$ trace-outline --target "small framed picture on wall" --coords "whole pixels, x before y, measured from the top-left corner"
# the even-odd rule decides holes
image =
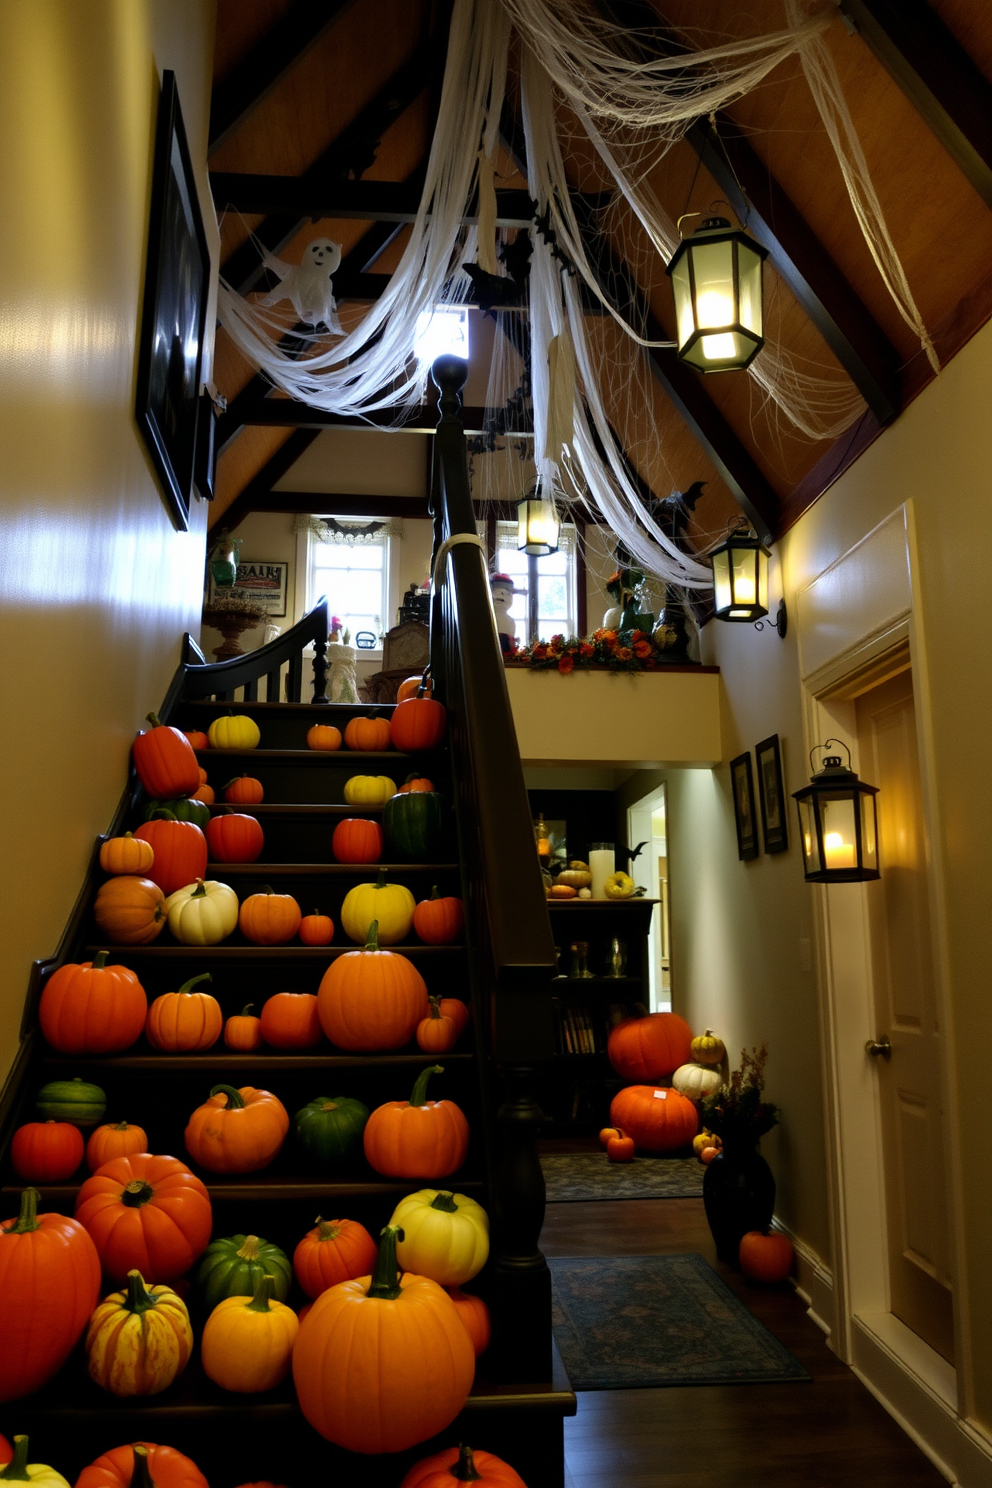
[[[788,850],[787,822],[787,809],[784,794],[782,763],[779,736],[775,734],[757,744],[755,749],[764,851],[770,854]]]
[[[758,856],[760,851],[758,835],[751,756],[749,750],[733,759],[730,764],[739,860],[750,860]]]

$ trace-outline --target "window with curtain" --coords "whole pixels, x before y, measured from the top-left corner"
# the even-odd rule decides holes
[[[516,522],[498,521],[496,525],[496,569],[512,576],[516,592],[509,613],[516,624],[517,641],[522,645],[549,639],[555,634],[574,635],[577,631],[576,561],[577,537],[575,525],[562,523],[557,552],[537,558],[517,549],[517,526]]]
[[[359,636],[374,637],[373,651],[381,651],[381,634],[388,628],[391,540],[400,535],[401,523],[366,521],[356,518],[308,516],[298,519],[297,530],[306,534],[307,610],[325,595],[331,611],[350,632],[352,644],[356,644]]]

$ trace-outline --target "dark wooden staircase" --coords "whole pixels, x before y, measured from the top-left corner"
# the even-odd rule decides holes
[[[150,999],[207,970],[226,1017],[277,992],[315,992],[331,959],[355,948],[340,929],[340,905],[350,886],[375,878],[376,868],[334,863],[329,843],[338,819],[377,812],[344,804],[343,784],[353,774],[388,774],[400,783],[411,770],[427,773],[452,805],[450,840],[435,862],[381,865],[420,900],[436,885],[466,902],[466,935],[458,944],[396,946],[416,963],[432,992],[470,1001],[474,1017],[430,1093],[458,1101],[471,1122],[472,1144],[464,1168],[438,1185],[469,1194],[487,1207],[492,1223],[491,1259],[473,1287],[490,1302],[494,1332],[463,1413],[442,1436],[396,1456],[359,1458],[324,1441],[300,1415],[291,1380],[264,1396],[232,1396],[205,1378],[196,1355],[175,1385],[152,1399],[118,1401],[89,1381],[81,1348],[41,1392],[0,1407],[0,1432],[30,1434],[32,1460],[49,1462],[71,1479],[101,1451],[139,1439],[172,1445],[195,1459],[215,1488],[266,1479],[298,1488],[316,1471],[331,1485],[361,1480],[378,1488],[396,1488],[410,1464],[434,1450],[463,1441],[506,1457],[532,1488],[559,1488],[563,1481],[562,1420],[576,1405],[554,1350],[550,1327],[550,1278],[537,1244],[545,1203],[537,1155],[539,1072],[552,1054],[550,986],[554,954],[482,560],[472,543],[443,547],[454,534],[475,534],[457,411],[460,364],[446,359],[433,491],[437,568],[431,635],[435,693],[448,707],[449,733],[441,749],[428,755],[308,751],[304,736],[316,716],[339,727],[368,709],[324,702],[325,605],[271,646],[236,661],[206,667],[191,644],[165,704],[164,721],[199,730],[232,706],[257,720],[262,740],[255,751],[204,751],[199,758],[217,792],[234,774],[251,773],[264,783],[264,803],[236,808],[259,818],[266,844],[257,864],[209,864],[207,872],[245,897],[266,883],[335,920],[333,945],[258,947],[236,933],[216,947],[183,946],[166,931],[148,947],[111,946],[97,934],[90,905],[101,875],[94,870],[56,957],[35,965],[25,1019],[23,1048],[7,1090],[2,1140],[32,1115],[36,1091],[47,1080],[81,1075],[106,1089],[109,1118],[144,1125],[152,1151],[184,1156],[184,1123],[217,1082],[270,1088],[292,1114],[317,1096],[355,1096],[369,1106],[408,1096],[418,1070],[436,1060],[415,1047],[387,1055],[345,1055],[325,1042],[311,1052],[233,1054],[222,1043],[192,1056],[158,1053],[142,1040],[121,1056],[69,1058],[46,1047],[37,1028],[36,1003],[48,975],[64,961],[90,960],[99,948],[136,972]],[[291,1252],[318,1215],[359,1219],[375,1236],[403,1194],[427,1185],[381,1178],[361,1158],[348,1169],[321,1174],[290,1134],[279,1157],[262,1172],[240,1176],[202,1174],[214,1208],[214,1237],[253,1232]],[[40,1208],[70,1214],[85,1171],[66,1184],[42,1186]],[[22,1186],[3,1157],[0,1218],[15,1214]],[[144,801],[133,780],[112,830],[140,821]],[[303,645],[315,641],[313,703],[302,702]],[[258,701],[260,680],[273,698],[287,664],[290,701]],[[294,1284],[290,1305],[307,1300]]]

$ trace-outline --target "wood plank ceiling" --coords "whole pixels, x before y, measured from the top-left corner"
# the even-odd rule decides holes
[[[776,335],[789,353],[862,393],[868,411],[837,440],[811,441],[774,416],[748,377],[727,372],[702,378],[662,349],[649,354],[652,376],[640,379],[660,439],[635,441],[633,463],[644,494],[663,497],[700,479],[707,483],[689,533],[714,533],[741,507],[773,536],[789,527],[934,376],[888,295],[854,219],[841,176],[797,59],[793,58],[718,120],[719,145],[703,120],[651,170],[651,184],[671,215],[723,198],[740,214],[750,202],[749,230],[769,249],[768,304]],[[250,234],[291,263],[313,237],[341,242],[344,260],[334,282],[343,325],[351,327],[380,292],[402,251],[430,142],[442,71],[450,2],[431,0],[219,0],[209,163],[221,228],[223,274],[246,294],[269,285]],[[992,315],[992,6],[984,0],[839,0],[840,18],[825,33],[891,234],[942,364]],[[294,466],[323,429],[343,422],[273,393],[219,327],[214,378],[229,407],[220,422],[217,491],[210,525],[234,527],[252,510],[369,510],[346,497],[288,493]],[[674,319],[670,283],[635,223],[616,212],[595,246],[599,263],[621,297],[641,308],[659,337],[671,337]],[[782,0],[652,0],[653,46],[673,35],[698,46],[782,27]],[[527,223],[529,211],[518,128],[510,110],[504,118],[500,221]],[[568,164],[576,191],[593,193],[605,185],[598,164],[576,133]],[[646,0],[610,0],[609,12],[622,26],[644,27]],[[611,321],[589,314],[590,333],[604,352],[622,353]],[[483,409],[466,408],[468,426],[480,425]],[[431,427],[429,407],[414,426]]]

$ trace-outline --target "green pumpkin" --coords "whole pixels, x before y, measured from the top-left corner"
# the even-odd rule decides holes
[[[106,1095],[100,1087],[76,1077],[70,1080],[57,1080],[48,1083],[41,1088],[36,1099],[36,1109],[42,1120],[66,1121],[79,1126],[94,1126],[102,1120],[106,1111]]]
[[[254,1296],[258,1279],[267,1274],[273,1278],[273,1295],[277,1301],[284,1302],[290,1288],[293,1274],[290,1260],[281,1249],[257,1236],[239,1234],[211,1242],[200,1261],[195,1278],[196,1291],[205,1309],[210,1312],[222,1301],[231,1296]]]
[[[294,1131],[302,1146],[313,1156],[323,1163],[331,1164],[345,1161],[361,1150],[363,1133],[370,1114],[369,1109],[358,1100],[345,1097],[318,1097],[299,1111],[294,1118]]]
[[[387,857],[403,861],[428,862],[442,843],[446,821],[446,810],[442,796],[436,792],[407,792],[393,795],[384,806],[382,824]]]
[[[177,820],[191,822],[204,831],[211,815],[209,807],[205,802],[189,798],[177,798],[162,800],[152,800],[145,809],[144,818],[146,822],[152,820],[157,811],[166,810],[172,813]]]

